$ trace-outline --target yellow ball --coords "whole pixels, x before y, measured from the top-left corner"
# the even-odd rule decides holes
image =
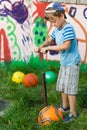
[[[63,120],[63,114],[62,113],[57,107],[50,105],[51,106],[47,106],[42,109],[39,113],[38,118],[38,122],[39,126],[40,124],[44,126],[46,125],[50,125],[52,122],[57,121],[61,119]]]
[[[23,72],[17,71],[18,72],[14,72],[12,76],[12,81],[16,83],[22,83],[23,79],[25,75]]]

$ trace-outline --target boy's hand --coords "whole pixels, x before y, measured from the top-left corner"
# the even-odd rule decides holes
[[[35,53],[39,53],[40,52],[40,48],[38,47],[37,46],[34,50]]]
[[[48,52],[48,47],[45,47],[41,48],[40,52],[44,54]]]

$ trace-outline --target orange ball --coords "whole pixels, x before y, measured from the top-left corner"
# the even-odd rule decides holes
[[[42,109],[39,113],[38,120],[38,124],[44,125],[42,126],[48,125],[55,121],[57,121],[61,119],[63,120],[63,114],[62,113],[57,107],[50,105],[51,106],[47,106]]]
[[[25,74],[23,81],[24,86],[27,87],[33,87],[37,86],[38,82],[38,78],[35,74],[31,73],[30,73],[26,75]]]

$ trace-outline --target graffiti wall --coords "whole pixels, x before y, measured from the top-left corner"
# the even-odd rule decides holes
[[[43,16],[44,18],[44,12],[45,8],[49,3],[50,2],[46,2],[44,3],[37,0],[0,0],[0,62],[4,61],[8,61],[9,62],[15,59],[18,60],[29,61],[31,54],[34,53],[34,47],[43,44],[47,37],[50,33],[52,29],[52,25],[48,22],[44,21]],[[78,46],[80,51],[81,57],[83,62],[87,62],[87,5],[82,5],[68,4],[64,4],[64,9],[65,7],[67,17],[67,21],[71,23],[74,27],[76,32],[78,42]],[[46,57],[47,59],[58,60],[60,59],[60,56],[58,52],[51,52],[53,51],[46,53]]]
[[[32,51],[33,45],[32,47],[33,42],[30,29],[31,25],[31,19],[29,13],[30,7],[29,3],[31,3],[26,1],[28,0],[0,0],[0,62],[4,61],[10,61],[14,59],[18,60],[22,60],[27,61],[30,57]]]

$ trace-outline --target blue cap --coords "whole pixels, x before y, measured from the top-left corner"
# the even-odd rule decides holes
[[[60,3],[56,2],[54,3],[50,3],[46,8],[45,12],[51,12],[60,11],[64,11],[64,9],[62,5]],[[48,10],[48,8],[52,8],[54,10]]]
[[[46,13],[52,13],[58,11],[62,12],[63,14],[64,12],[64,16],[66,20],[67,18],[65,14],[65,10],[63,5],[62,7],[62,4],[57,2],[53,3],[51,3],[46,7],[45,12]],[[49,10],[49,8],[52,8],[52,10]]]

